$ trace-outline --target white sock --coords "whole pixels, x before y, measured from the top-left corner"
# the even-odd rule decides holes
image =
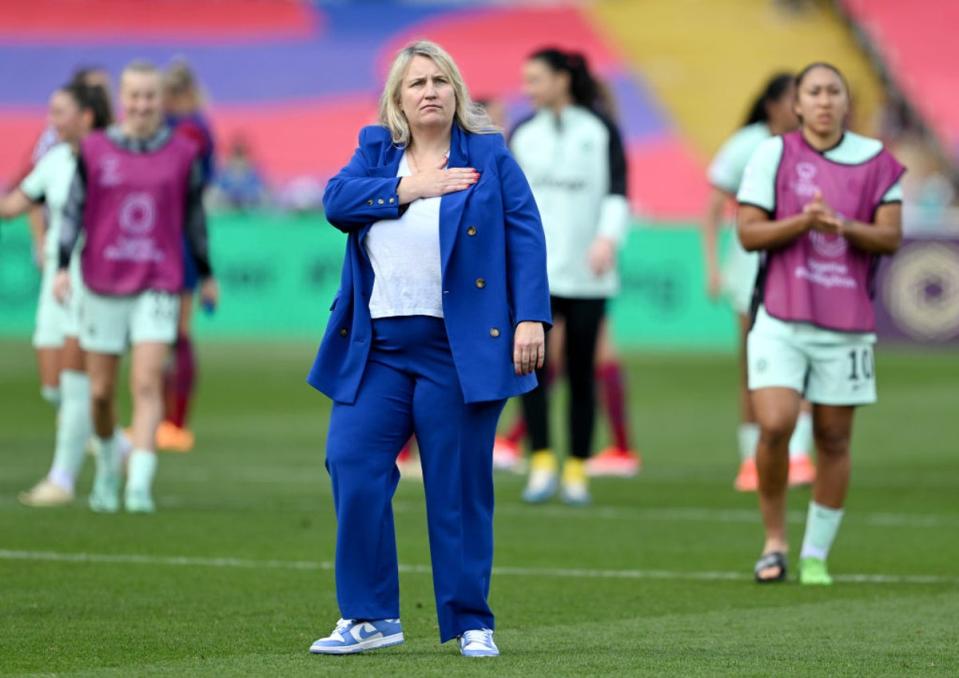
[[[755,457],[757,447],[760,435],[760,428],[758,424],[754,423],[741,423],[738,428],[738,438],[740,457],[742,461]]]
[[[54,387],[45,385],[41,387],[41,395],[42,399],[52,405],[55,409],[59,408],[61,397],[61,391],[60,387]]]
[[[843,509],[833,509],[820,505],[815,502],[810,502],[808,510],[806,527],[800,558],[813,557],[823,560],[827,559],[831,547],[837,533],[844,513]]]
[[[157,456],[155,452],[135,448],[130,455],[127,468],[127,492],[144,492],[150,494],[157,466]]]
[[[813,428],[812,417],[808,412],[800,411],[798,419],[789,443],[789,455],[790,459],[809,455],[813,449]]]
[[[60,423],[57,430],[55,452],[51,469],[47,479],[66,490],[73,491],[75,479],[83,463],[85,446],[90,437],[92,428],[89,378],[84,372],[66,370],[61,373],[61,382],[62,402],[60,412]]]

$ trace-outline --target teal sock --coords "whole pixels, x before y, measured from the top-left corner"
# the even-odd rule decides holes
[[[843,509],[833,509],[820,505],[815,502],[810,502],[808,510],[806,527],[800,558],[811,557],[826,560],[837,533],[844,513]]]
[[[112,433],[109,437],[105,438],[96,437],[96,462],[98,474],[107,473],[111,475],[115,475],[119,474],[120,468],[120,461],[115,437]]]
[[[760,429],[757,423],[741,423],[738,429],[738,442],[741,462],[754,457],[760,435]]]
[[[811,415],[807,412],[801,411],[789,443],[789,455],[790,459],[809,455],[813,449],[813,427]]]
[[[144,492],[150,494],[157,466],[157,456],[155,452],[135,448],[130,455],[127,468],[127,492]]]
[[[60,420],[56,435],[56,444],[53,462],[49,476],[50,480],[61,487],[73,491],[75,479],[83,463],[85,446],[90,437],[92,428],[91,415],[89,377],[84,373],[65,369],[61,374],[62,403],[59,416]]]
[[[59,409],[61,398],[61,391],[60,387],[44,386],[41,387],[41,395],[42,399],[54,407],[54,409]]]

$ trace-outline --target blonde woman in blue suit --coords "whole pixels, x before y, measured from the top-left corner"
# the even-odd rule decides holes
[[[308,382],[334,400],[328,436],[326,464],[331,477],[338,524],[335,577],[341,618],[330,635],[315,642],[310,651],[319,654],[348,654],[402,643],[395,537],[390,503],[399,477],[394,460],[411,433],[417,435],[423,469],[435,594],[441,643],[456,638],[464,656],[497,656],[493,635],[494,619],[487,602],[493,557],[492,450],[496,425],[506,399],[536,387],[535,370],[544,360],[544,333],[551,321],[543,228],[530,188],[498,131],[472,102],[454,61],[435,43],[417,42],[400,51],[391,68],[381,100],[379,125],[362,129],[352,161],[328,184],[323,201],[329,223],[348,234],[341,285]]]

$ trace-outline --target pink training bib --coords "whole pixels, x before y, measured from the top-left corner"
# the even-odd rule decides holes
[[[873,278],[878,257],[854,247],[843,236],[833,236],[810,230],[782,248],[768,251],[766,256],[763,301],[768,314],[785,321],[806,322],[826,329],[849,332],[869,332],[874,330]],[[871,224],[884,196],[904,172],[904,167],[885,149],[860,164],[843,164],[828,159],[809,145],[797,131],[783,136],[783,153],[777,174],[775,219],[783,219],[800,214],[818,191],[829,206],[845,218]]]
[[[85,284],[94,292],[107,295],[133,295],[149,289],[178,292],[182,286],[184,272],[182,243],[185,213],[191,166],[197,154],[192,142],[174,134],[165,145],[153,152],[135,153],[117,146],[102,131],[86,136],[81,146],[81,156],[86,172],[86,201],[83,215],[86,240],[82,255],[82,269]]]

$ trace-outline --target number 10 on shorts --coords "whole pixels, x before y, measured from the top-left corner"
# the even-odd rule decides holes
[[[849,370],[849,381],[869,380],[873,380],[874,372],[873,353],[871,347],[853,348],[848,352]]]

